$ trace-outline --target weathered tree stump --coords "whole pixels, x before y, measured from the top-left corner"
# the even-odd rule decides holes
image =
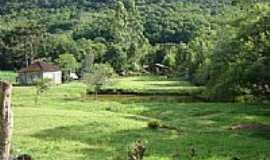
[[[0,82],[0,160],[9,160],[10,154],[11,139],[13,123],[13,116],[11,108],[11,102],[12,86],[11,84],[4,82]]]

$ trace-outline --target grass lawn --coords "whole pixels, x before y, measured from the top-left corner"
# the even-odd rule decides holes
[[[238,157],[242,160],[267,160],[270,156],[270,132],[266,129],[240,130],[229,130],[231,126],[239,124],[261,124],[270,125],[270,105],[255,105],[224,103],[180,103],[176,101],[162,101],[158,100],[144,101],[118,101],[117,98],[112,99],[100,98],[96,100],[86,98],[85,95],[86,86],[78,82],[52,87],[39,101],[37,106],[34,102],[34,96],[35,90],[31,87],[14,87],[13,104],[15,116],[15,125],[13,139],[13,153],[27,153],[33,156],[35,160],[126,160],[127,150],[136,140],[145,140],[147,149],[145,160],[187,160],[191,159],[202,160],[231,160],[234,156]],[[179,133],[173,130],[163,129],[152,130],[147,127],[147,123],[152,120],[158,120],[162,123],[180,128],[183,131]],[[137,87],[143,84],[152,84],[152,80],[146,80],[139,83]],[[129,87],[128,82],[120,82],[121,87]],[[183,82],[183,87],[192,87],[189,83]],[[195,150],[195,156],[190,158],[191,150]],[[155,81],[155,83],[164,83],[159,81]]]
[[[0,81],[8,81],[14,83],[16,82],[16,78],[17,74],[15,72],[7,71],[0,71]]]

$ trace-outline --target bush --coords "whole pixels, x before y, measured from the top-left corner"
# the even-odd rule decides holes
[[[109,82],[111,77],[114,75],[114,71],[112,67],[108,64],[96,64],[93,66],[93,70],[92,73],[86,74],[84,78],[84,82],[88,85],[88,93],[89,91],[93,91],[97,94],[99,90],[100,92],[101,87]]]
[[[159,121],[157,120],[153,120],[149,122],[148,123],[148,128],[153,129],[158,129],[161,125]]]
[[[140,65],[136,63],[133,63],[128,65],[128,69],[131,71],[138,72],[142,70],[141,66]]]
[[[164,58],[163,63],[163,64],[170,67],[174,67],[176,62],[176,57],[175,59],[176,55],[172,53],[167,54]]]
[[[51,79],[38,79],[36,80],[35,81],[36,93],[35,104],[39,103],[38,102],[38,99],[40,95],[41,95],[47,91],[48,91],[51,85]]]

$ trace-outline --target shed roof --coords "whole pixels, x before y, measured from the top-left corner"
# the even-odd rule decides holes
[[[156,64],[145,65],[144,68],[157,67],[163,69],[169,69],[169,67],[165,65],[158,63],[154,63]]]
[[[60,71],[60,68],[56,65],[50,64],[43,62],[36,62],[32,64],[25,68],[21,68],[23,69],[19,70],[19,73],[23,73],[36,72],[51,72]]]
[[[157,66],[155,67],[166,68],[164,69],[169,69],[169,67],[165,65],[158,63],[157,63],[153,65]]]

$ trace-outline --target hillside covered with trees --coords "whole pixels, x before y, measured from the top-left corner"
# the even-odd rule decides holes
[[[27,0],[23,1],[15,0],[5,0],[0,2],[0,70],[17,70],[39,59],[53,63],[59,63],[60,59],[75,61],[74,70],[81,75],[91,71],[91,67],[95,64],[108,63],[118,74],[124,71],[133,72],[143,72],[143,66],[157,63],[169,66],[171,71],[168,76],[184,77],[197,85],[204,85],[208,87],[207,94],[216,99],[223,100],[234,100],[241,95],[243,101],[266,99],[270,97],[270,6],[268,1],[242,0]]]

